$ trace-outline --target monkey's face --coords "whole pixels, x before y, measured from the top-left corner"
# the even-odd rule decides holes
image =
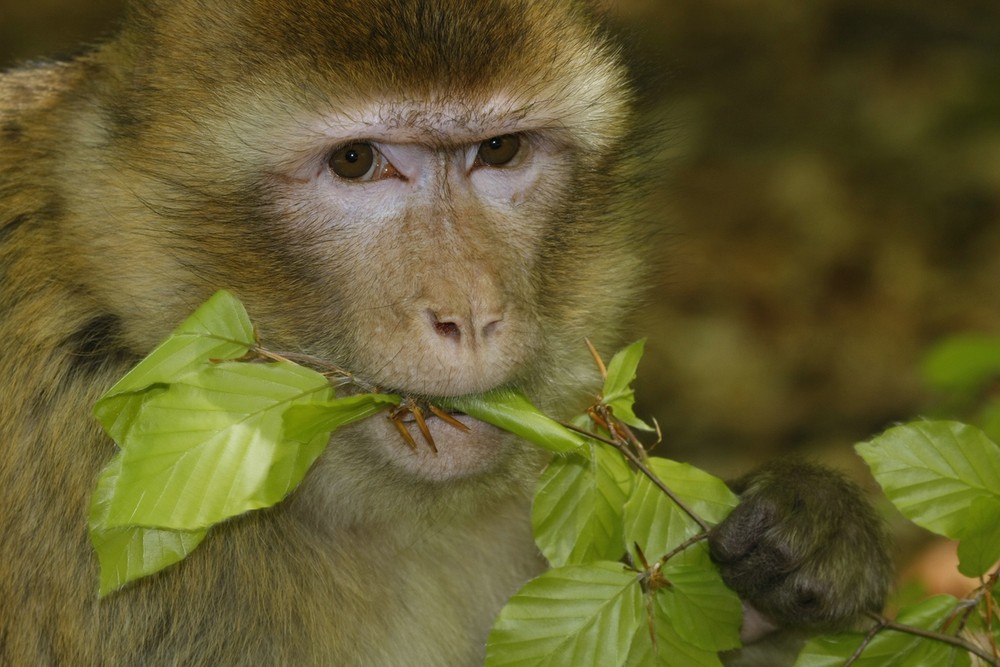
[[[546,235],[552,233],[553,200],[565,192],[572,173],[560,146],[544,133],[449,102],[434,104],[385,101],[369,109],[355,110],[350,119],[334,116],[322,119],[314,129],[317,134],[283,172],[272,175],[270,211],[276,226],[309,243],[295,263],[308,275],[310,297],[331,309],[319,319],[328,330],[312,332],[311,352],[329,355],[370,383],[391,391],[431,398],[475,393],[522,382],[543,346],[539,285]],[[471,430],[465,433],[432,416],[428,422],[438,450],[406,448],[392,426],[380,419],[368,424],[372,439],[392,461],[432,477],[472,473],[497,461],[505,435],[467,419]],[[418,443],[422,440],[414,424],[409,424]]]
[[[127,71],[133,110],[120,132],[121,169],[128,173],[126,188],[142,204],[131,208],[126,230],[144,263],[173,282],[174,313],[218,288],[231,289],[244,300],[268,347],[321,356],[385,390],[432,399],[517,385],[549,407],[579,380],[588,357],[582,338],[609,333],[633,282],[635,243],[620,211],[629,102],[620,65],[575,4],[562,0],[316,2],[276,1],[233,5],[237,18],[223,26],[190,26],[195,7],[165,3],[151,12],[153,37],[133,46],[139,62]],[[440,451],[410,451],[385,419],[363,423],[369,455],[433,479],[460,477],[491,469],[503,458],[507,436],[480,424],[468,435],[433,418],[430,427]]]

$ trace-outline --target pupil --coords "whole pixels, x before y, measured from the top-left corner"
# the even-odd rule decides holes
[[[503,145],[503,139],[499,138],[494,138],[489,141],[489,147],[493,150],[499,150]]]
[[[356,150],[352,149],[347,151],[345,158],[348,162],[353,163],[357,162],[359,158],[359,154]]]

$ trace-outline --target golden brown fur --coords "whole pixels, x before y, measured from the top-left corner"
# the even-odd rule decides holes
[[[515,383],[547,407],[579,408],[587,365],[583,336],[611,336],[635,282],[640,234],[629,222],[630,177],[639,149],[630,138],[629,95],[615,54],[581,3],[564,0],[265,0],[137,3],[120,37],[72,61],[17,70],[0,76],[0,397],[0,665],[471,665],[481,661],[486,631],[505,598],[539,567],[526,516],[536,457],[519,443],[491,432],[467,448],[458,440],[437,459],[422,451],[415,460],[382,422],[341,432],[294,497],[273,510],[246,515],[216,530],[188,560],[99,602],[96,563],[86,532],[86,513],[95,477],[115,448],[89,414],[95,399],[197,305],[221,287],[243,299],[269,347],[325,357],[387,387],[440,396]],[[381,211],[381,196],[347,211],[315,170],[337,131],[361,117],[399,143],[443,152],[513,130],[538,134],[545,170],[508,202],[471,197],[444,176],[408,197],[391,224],[369,224],[365,213]],[[457,323],[497,306],[503,310],[503,335],[487,342],[426,330],[411,310],[432,310],[455,309]]]

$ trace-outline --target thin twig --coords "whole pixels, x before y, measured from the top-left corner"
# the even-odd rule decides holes
[[[1000,577],[1000,567],[999,567],[987,576],[982,578],[981,594],[985,599],[986,608],[985,612],[987,636],[989,637],[991,650],[995,659],[1000,660],[1000,648],[997,643],[997,637],[994,633],[993,622],[995,611],[994,607],[995,601],[992,591],[997,582]]]
[[[942,642],[966,651],[975,655],[994,667],[1000,667],[1000,661],[978,646],[960,637],[935,632],[889,620],[876,614],[868,614],[886,629],[912,635],[931,640]]]
[[[379,393],[378,387],[357,377],[351,372],[324,359],[310,355],[292,352],[272,351],[257,345],[253,350],[254,353],[271,360],[278,361],[289,361],[316,370],[324,375],[336,377],[340,381],[339,384],[349,384],[369,393]]]
[[[855,651],[844,664],[844,667],[849,667],[857,661],[868,646],[879,632],[884,628],[883,620],[880,616],[874,626],[869,630],[864,639]]]
[[[584,341],[599,370],[602,380],[607,380],[607,369],[603,361],[598,352],[590,340],[585,338]]]
[[[615,448],[619,451],[660,490],[665,494],[706,533],[711,529],[710,525],[696,513],[652,472],[641,459],[624,444],[600,436],[567,423],[561,424],[570,430],[601,443],[609,445]]]
[[[660,559],[660,563],[665,563],[675,556],[701,541],[706,540],[709,536],[709,532],[703,531],[693,536],[680,544]]]

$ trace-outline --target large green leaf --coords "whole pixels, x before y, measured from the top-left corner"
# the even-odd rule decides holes
[[[995,567],[1000,558],[1000,498],[992,497],[980,497],[973,501],[964,516],[958,553],[960,561],[959,570],[967,576],[975,578],[985,574]]]
[[[596,562],[586,565],[576,565],[550,570],[523,587],[500,613],[488,639],[486,667],[516,666],[575,667],[613,667],[626,664],[634,641],[647,626],[641,590],[636,574],[625,570],[620,563]]]
[[[444,399],[439,401],[442,406],[463,412],[479,420],[515,434],[542,448],[558,453],[580,451],[586,441],[584,437],[566,428],[540,411],[523,395],[511,390],[499,390],[483,395],[469,395]]]
[[[654,665],[669,667],[722,667],[717,651],[738,648],[742,609],[738,597],[723,584],[720,577],[707,561],[699,566],[675,565],[673,560],[663,571],[670,585],[653,593],[652,615],[655,641],[650,638],[648,625],[637,637],[627,664],[631,667],[648,667]]]
[[[284,412],[293,405],[327,401],[333,392],[324,376],[291,363],[248,364],[234,361],[205,365],[146,401],[122,451],[122,468],[113,489],[106,527],[137,526],[197,530],[252,509],[270,506],[281,500],[300,480],[326,444],[329,434],[321,432],[305,443],[291,440],[285,434]]]
[[[622,456],[616,451],[604,445],[588,445],[592,452],[590,458],[573,455],[556,458],[548,465],[540,480],[532,509],[532,516],[535,538],[544,555],[554,567],[598,560],[617,560],[626,552],[622,531],[622,511],[632,485],[633,474]]]
[[[398,395],[388,394],[361,394],[326,401],[291,405],[284,413],[285,437],[298,442],[309,442],[317,435],[323,433],[329,434],[344,425],[373,416],[389,407],[399,404],[401,399]]]
[[[613,415],[629,426],[649,431],[655,430],[636,416],[634,412],[635,393],[631,385],[635,380],[638,365],[644,351],[645,339],[641,339],[616,353],[608,365],[602,395],[604,404],[611,408]]]
[[[740,647],[740,628],[742,621],[742,604],[736,593],[726,586],[717,570],[707,563],[699,565],[675,564],[672,560],[661,570],[671,585],[654,592],[659,612],[657,622],[671,625],[682,642],[707,651],[722,651]]]
[[[654,608],[655,625],[653,629],[655,636],[655,644],[649,636],[648,626],[641,628],[632,646],[632,650],[626,663],[627,667],[724,667],[717,652],[713,650],[702,649],[682,639],[673,626],[663,618],[664,612],[658,603]]]
[[[154,573],[181,560],[197,547],[206,535],[206,530],[184,531],[138,527],[107,528],[107,520],[117,479],[121,469],[121,456],[117,455],[100,476],[92,501],[89,519],[91,541],[98,555],[100,566],[99,594],[103,596],[134,580]]]
[[[109,390],[95,405],[94,414],[108,433],[122,447],[144,404],[154,394],[145,391],[158,385],[166,385],[195,370],[212,359],[233,359],[243,357],[255,343],[254,330],[246,311],[237,299],[227,291],[219,291],[193,313],[161,344]]]
[[[963,650],[935,640],[923,638],[889,629],[884,629],[878,633],[864,649],[856,661],[851,663],[855,667],[896,667],[967,666],[971,664],[969,654]],[[816,637],[809,642],[800,654],[794,667],[842,667],[855,653],[864,641],[864,635],[856,632],[836,635]],[[940,625],[957,606],[958,600],[949,596],[936,596],[900,611],[896,622],[928,630],[940,631]]]
[[[929,530],[955,539],[963,537],[969,507],[979,498],[1000,499],[1000,448],[977,428],[956,422],[938,422],[924,421],[895,427],[866,443],[859,444],[856,449],[866,461],[889,498],[906,517]]]
[[[648,558],[655,560],[702,531],[700,526],[645,476],[639,475],[636,480],[631,496],[625,507],[625,539],[627,545],[638,544]],[[651,456],[647,461],[647,467],[693,511],[709,524],[720,523],[738,503],[738,499],[723,481],[691,465]],[[691,559],[698,550],[689,549],[680,558]]]

